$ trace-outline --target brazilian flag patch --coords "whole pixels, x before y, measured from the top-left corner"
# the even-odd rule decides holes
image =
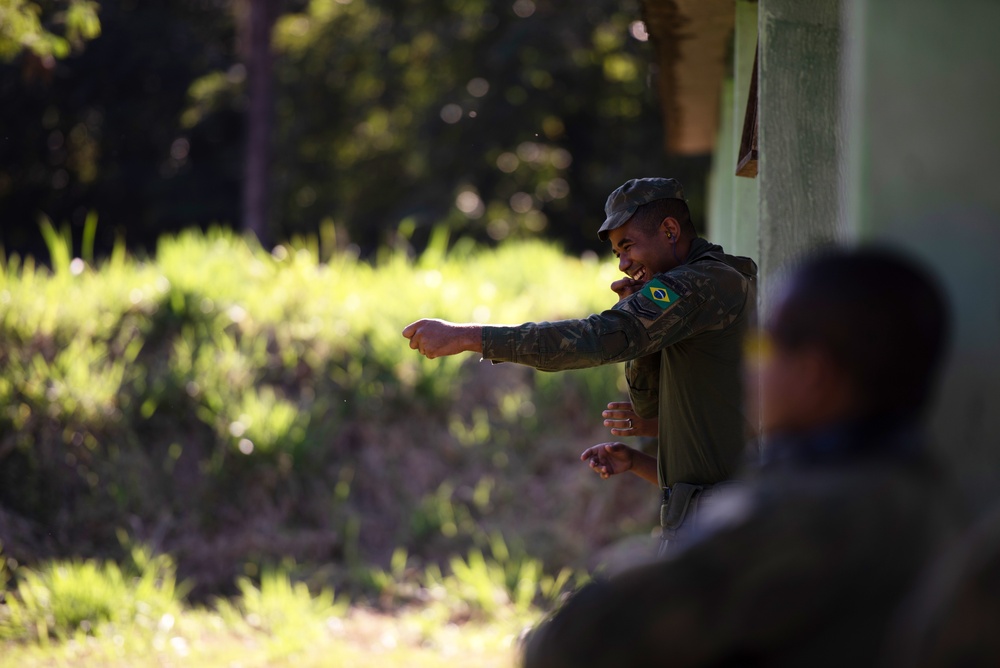
[[[658,279],[653,279],[642,288],[642,294],[649,299],[662,310],[667,309],[680,299],[678,295],[669,288]]]

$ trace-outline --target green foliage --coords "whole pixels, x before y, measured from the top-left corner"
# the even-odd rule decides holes
[[[343,616],[347,608],[347,601],[343,599],[335,600],[333,590],[325,589],[313,596],[305,582],[293,582],[288,572],[294,564],[286,564],[281,567],[264,569],[258,585],[245,576],[236,581],[240,596],[234,601],[219,599],[216,603],[217,611],[230,627],[244,632],[263,633],[269,637],[268,658],[273,659],[293,654],[322,638],[326,634],[328,621],[334,617]]]
[[[412,520],[414,533],[417,538],[438,532],[445,537],[455,537],[461,529],[463,534],[471,534],[475,527],[475,523],[467,507],[453,502],[454,485],[445,480],[434,493],[426,495],[412,516]]]
[[[396,222],[407,218],[424,231],[443,219],[450,228],[486,240],[537,236],[543,229],[581,247],[594,235],[585,217],[574,215],[570,198],[588,201],[589,209],[599,211],[603,196],[621,180],[620,173],[655,170],[648,151],[649,133],[658,133],[654,98],[646,83],[647,46],[629,37],[629,22],[638,16],[638,5],[592,2],[584,13],[568,2],[510,8],[510,3],[490,0],[437,4],[377,1],[348,3],[310,2],[303,12],[284,15],[275,28],[275,45],[282,57],[278,69],[283,98],[277,106],[278,146],[290,173],[276,192],[286,226],[302,230],[300,223],[331,214],[364,248],[389,237]],[[583,158],[617,165],[613,176],[596,167],[590,181],[575,163]],[[321,90],[337,104],[309,104],[317,96],[315,78],[322,78]]]
[[[0,60],[10,61],[23,50],[29,50],[38,56],[63,58],[69,55],[71,48],[82,48],[83,43],[100,36],[101,26],[98,17],[99,4],[91,0],[68,0],[57,4],[63,9],[43,22],[41,5],[29,0],[0,0]],[[56,34],[46,23],[60,24],[64,35]]]
[[[400,547],[393,550],[388,571],[378,567],[365,568],[362,572],[365,587],[374,591],[380,601],[391,604],[401,600],[414,599],[417,595],[419,584],[412,581],[411,573],[408,569],[409,556],[405,548]]]
[[[488,242],[520,238],[556,238],[575,251],[599,248],[595,232],[607,193],[631,176],[667,172],[684,180],[697,218],[707,158],[693,163],[662,155],[662,115],[657,107],[651,45],[631,37],[630,24],[641,17],[639,1],[591,0],[584,9],[566,0],[514,4],[509,0],[430,2],[372,0],[283,3],[272,37],[275,55],[273,105],[270,240],[317,232],[324,221],[333,221],[341,248],[355,243],[366,257],[404,237],[421,249],[436,225]],[[93,240],[97,255],[106,254],[125,225],[133,248],[154,248],[160,235],[189,225],[240,224],[249,89],[242,2],[185,0],[103,3],[98,25],[93,0],[50,0],[43,27],[70,41],[100,33],[79,56],[58,61],[25,59],[0,68],[0,91],[19,103],[0,106],[0,126],[9,129],[0,159],[0,244],[41,254],[44,245],[32,222],[39,211],[70,224],[78,244],[93,206],[105,223]],[[1,0],[23,8],[33,2]]]
[[[294,566],[288,563],[278,568],[266,569],[258,582],[242,577],[238,583],[239,595],[231,600],[218,600],[208,608],[184,605],[154,618],[144,608],[132,623],[125,619],[105,623],[50,642],[47,634],[35,640],[0,636],[0,666],[38,666],[49,665],[102,666],[112,665],[145,666],[180,665],[199,667],[226,665],[269,666],[356,666],[440,666],[442,659],[465,666],[493,666],[514,654],[513,638],[542,614],[538,610],[518,611],[509,603],[489,617],[478,611],[471,616],[461,601],[422,596],[420,604],[397,608],[388,614],[361,607],[349,609],[343,597],[334,598],[329,588],[315,595],[289,574]],[[82,586],[94,579],[79,569],[73,573]],[[395,564],[392,577],[401,581],[403,571]],[[404,552],[398,562],[406,565]]]
[[[570,568],[563,568],[554,576],[544,574],[542,561],[520,553],[512,554],[500,533],[494,533],[489,540],[490,554],[489,558],[478,548],[471,549],[465,559],[454,555],[449,562],[450,574],[443,575],[437,566],[428,567],[425,578],[432,596],[464,608],[463,612],[491,617],[511,606],[516,613],[525,614],[536,603],[551,608],[566,590],[574,574]],[[576,585],[582,584],[582,576],[576,575]]]
[[[221,531],[250,531],[266,518],[269,536],[231,544],[230,563],[280,558],[298,531],[323,537],[325,549],[355,567],[387,533],[423,559],[466,549],[480,539],[482,522],[505,522],[525,512],[524,500],[510,498],[508,489],[524,484],[543,484],[553,458],[567,459],[552,437],[572,438],[566,427],[588,411],[596,424],[600,406],[615,394],[620,369],[611,367],[561,374],[536,374],[520,367],[482,365],[470,355],[429,361],[411,350],[399,332],[409,321],[429,315],[460,321],[514,322],[578,317],[606,307],[614,264],[566,256],[557,246],[534,241],[510,243],[492,252],[464,241],[450,242],[443,228],[421,256],[413,257],[406,248],[385,251],[369,262],[308,237],[266,251],[254,241],[220,229],[161,238],[155,257],[139,259],[120,250],[95,267],[72,255],[72,238],[50,225],[46,231],[56,263],[51,270],[12,254],[0,266],[0,502],[42,526],[57,526],[67,549],[80,544],[115,549],[111,528],[129,523],[185,525],[169,549],[191,554]],[[493,388],[495,372],[508,373],[507,380]],[[226,581],[198,582],[212,591]]]
[[[421,570],[411,563],[405,548],[397,548],[393,553],[388,571],[377,567],[365,570],[364,577],[367,585],[374,589],[382,605],[393,606],[419,601],[425,604],[429,601],[442,608],[446,619],[466,619],[470,616],[485,620],[508,614],[528,616],[534,611],[552,609],[563,595],[586,582],[586,575],[565,566],[553,575],[546,574],[542,561],[526,554],[521,550],[511,550],[498,530],[486,538],[488,553],[477,547],[470,548],[465,557],[452,554],[444,571],[435,563]]]
[[[119,628],[155,628],[164,616],[178,615],[186,586],[177,584],[173,561],[166,555],[153,556],[146,548],[133,548],[131,565],[123,569],[117,563],[91,560],[77,560],[50,562],[37,570],[21,567],[16,571],[17,585],[7,596],[6,604],[0,608],[0,640],[33,640],[45,642],[50,636],[64,641],[80,633],[104,634],[108,625]]]

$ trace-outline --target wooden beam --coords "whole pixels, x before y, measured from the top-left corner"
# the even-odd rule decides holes
[[[737,157],[737,164],[736,175],[753,178],[757,176],[758,152],[758,67],[759,45],[755,57],[745,113],[739,150]]]
[[[735,22],[733,0],[643,0],[642,11],[647,30],[656,50],[659,73],[658,87],[666,131],[666,149],[668,153],[690,155],[710,153],[714,147],[718,127],[721,86],[730,65],[730,48]]]

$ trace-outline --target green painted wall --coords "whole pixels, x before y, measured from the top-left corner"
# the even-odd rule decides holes
[[[759,189],[757,179],[736,176],[737,155],[741,137],[757,39],[757,3],[746,0],[737,0],[733,56],[733,77],[724,81],[721,98],[720,124],[709,185],[709,204],[707,220],[708,238],[714,242],[723,245],[727,252],[757,258],[759,254]]]
[[[723,82],[720,98],[720,122],[708,185],[709,200],[707,209],[706,236],[711,241],[722,245],[727,252],[734,253],[735,231],[733,223],[734,191],[736,152],[733,136],[733,124],[732,120],[734,83],[732,79],[728,79]]]
[[[943,278],[955,308],[955,348],[934,418],[936,441],[943,450],[958,456],[973,500],[983,503],[1000,494],[1000,259],[1000,72],[1000,2],[988,0],[846,0],[845,27],[850,39],[844,71],[845,95],[850,141],[842,160],[847,186],[842,197],[845,223],[859,238],[888,241],[903,246],[927,260]]]
[[[936,445],[956,461],[972,502],[982,506],[1000,497],[1000,258],[1000,154],[1000,3],[995,0],[824,0],[805,3],[795,0],[737,0],[733,78],[724,85],[722,122],[712,178],[709,235],[732,252],[754,256],[761,268],[760,306],[765,314],[782,269],[797,261],[806,251],[826,242],[880,241],[895,244],[925,259],[940,275],[954,307],[955,341],[932,420]],[[757,33],[760,39],[760,160],[757,180],[733,176]]]

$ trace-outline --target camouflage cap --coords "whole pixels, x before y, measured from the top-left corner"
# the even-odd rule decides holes
[[[599,237],[602,241],[607,241],[609,232],[625,224],[634,214],[639,207],[655,200],[672,198],[684,200],[683,188],[677,179],[669,178],[652,177],[652,178],[631,179],[611,193],[606,202],[605,208],[606,218],[598,233]]]

